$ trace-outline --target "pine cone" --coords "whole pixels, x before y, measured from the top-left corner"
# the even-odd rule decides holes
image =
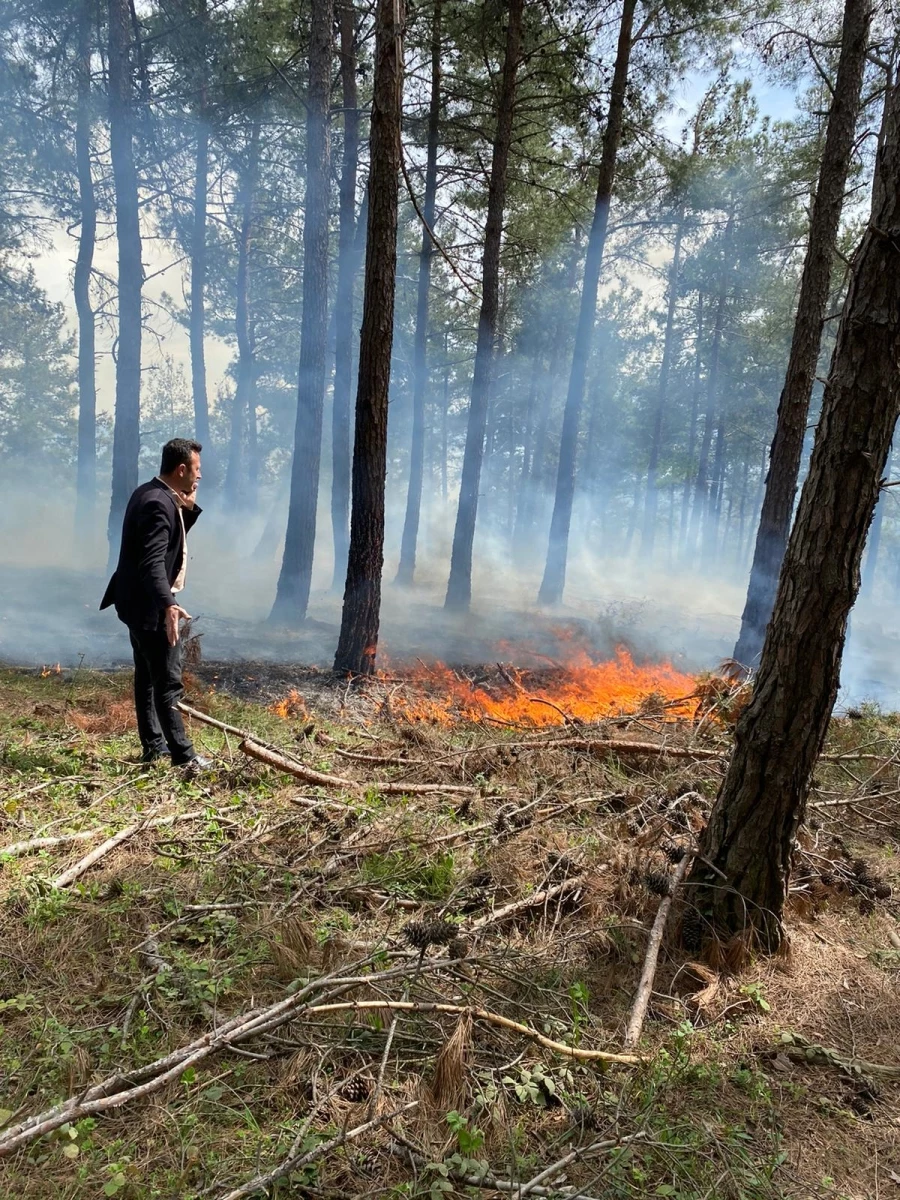
[[[666,897],[672,895],[672,881],[670,876],[666,872],[656,871],[650,871],[644,877],[644,881],[645,885],[651,893],[661,897]]]
[[[380,1168],[380,1159],[377,1150],[370,1149],[363,1152],[358,1156],[356,1164],[359,1171],[366,1175],[373,1176],[378,1175]]]
[[[873,888],[874,894],[877,899],[885,900],[891,898],[892,892],[891,886],[883,880],[878,880]]]
[[[463,959],[467,957],[471,948],[470,944],[466,938],[456,936],[447,944],[448,952],[448,956],[452,959]]]
[[[860,858],[853,861],[851,869],[858,880],[862,880],[863,877],[869,875],[869,864],[863,859]]]
[[[574,860],[566,854],[554,852],[550,852],[547,859],[549,870],[549,875],[551,879],[556,879],[565,878],[577,872],[577,866]]]
[[[828,888],[833,888],[836,886],[837,882],[835,875],[831,872],[821,872],[820,881],[822,885]]]
[[[698,953],[702,947],[703,935],[703,920],[695,907],[689,907],[684,912],[682,922],[681,940],[685,949],[692,953]]]
[[[423,922],[412,922],[406,925],[402,932],[407,942],[412,946],[423,951],[431,945],[444,945],[455,939],[458,933],[458,925],[442,920],[434,920]]]
[[[601,1126],[596,1114],[588,1104],[577,1104],[568,1109],[568,1115],[571,1126],[580,1131],[595,1131]]]
[[[641,830],[641,825],[635,818],[629,818],[626,824],[626,831],[630,837],[637,837]]]
[[[675,865],[682,861],[688,851],[682,846],[673,842],[665,842],[662,846],[662,851],[667,860],[673,865]]]
[[[340,1097],[352,1103],[357,1104],[365,1102],[371,1094],[371,1081],[361,1076],[355,1076],[345,1082],[339,1091]]]

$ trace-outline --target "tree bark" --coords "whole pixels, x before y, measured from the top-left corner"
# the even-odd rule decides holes
[[[332,415],[332,480],[331,507],[334,557],[332,590],[338,593],[344,586],[349,544],[350,479],[351,465],[350,427],[354,326],[354,287],[359,261],[356,197],[359,153],[359,124],[356,39],[358,22],[356,10],[352,0],[339,5],[340,52],[343,116],[343,149],[339,196],[338,272],[335,305],[335,360]],[[364,216],[360,214],[360,225],[364,226]]]
[[[330,156],[329,116],[333,25],[333,0],[313,0],[307,96],[307,158],[303,290],[299,376],[290,499],[283,562],[271,618],[279,623],[298,626],[306,619],[314,556],[321,450],[326,363]]]
[[[74,273],[74,297],[78,322],[78,417],[75,526],[80,534],[91,533],[96,502],[96,393],[95,320],[90,297],[90,286],[96,235],[97,212],[91,165],[91,44],[95,5],[94,0],[83,0],[79,12],[76,73],[77,77],[77,106],[75,136],[76,165],[79,189],[80,221],[79,245]]]
[[[198,0],[199,44],[196,50],[200,61],[197,83],[198,97],[195,113],[197,122],[191,244],[189,336],[195,437],[204,447],[204,473],[211,482],[215,482],[216,469],[214,448],[211,444],[205,356],[205,293],[207,262],[206,234],[209,157],[209,137],[206,76],[207,0]]]
[[[657,478],[661,449],[663,425],[674,344],[674,328],[681,264],[681,253],[685,222],[685,206],[683,202],[679,205],[672,261],[669,275],[668,298],[662,360],[651,434],[641,548],[642,557],[649,561],[653,554],[655,539],[658,502]]]
[[[431,88],[428,127],[424,202],[422,213],[427,229],[423,228],[421,240],[414,349],[413,417],[407,504],[401,543],[401,551],[396,583],[411,586],[414,578],[424,470],[425,430],[425,399],[428,381],[427,344],[428,339],[430,278],[434,246],[429,231],[434,229],[436,208],[438,139],[441,102],[441,0],[433,0],[431,40]]]
[[[257,120],[251,127],[246,160],[241,169],[240,191],[237,198],[240,212],[240,222],[238,238],[238,260],[235,283],[235,330],[238,347],[237,379],[232,414],[228,461],[225,482],[225,501],[230,508],[237,509],[247,502],[250,456],[248,411],[255,392],[255,352],[250,315],[250,286],[255,194],[259,161],[260,124]]]
[[[725,883],[698,857],[691,875],[699,905],[719,936],[748,935],[770,950],[783,938],[782,918],[794,836],[804,817],[811,775],[826,733],[836,694],[848,616],[860,586],[860,560],[876,504],[900,404],[900,84],[888,87],[874,182],[871,217],[854,259],[808,473],[781,573],[752,698],[737,724],[734,753],[703,838],[702,855],[727,878]]]
[[[580,309],[566,403],[564,411],[556,489],[545,570],[537,601],[546,605],[561,603],[564,593],[569,535],[574,497],[578,435],[588,361],[590,356],[600,276],[605,246],[618,151],[621,140],[636,0],[624,0],[610,98],[610,105],[604,137],[593,220],[588,244]]]
[[[371,117],[369,199],[364,301],[361,333],[352,482],[351,534],[341,627],[334,665],[335,672],[353,675],[369,675],[375,668],[379,627],[383,560],[388,407],[393,331],[397,246],[398,182],[401,160],[401,118],[403,79],[403,26],[405,19],[405,0],[377,0],[375,70]]]
[[[809,232],[809,237],[785,382],[779,403],[776,427],[745,606],[734,656],[741,663],[753,664],[759,655],[773,603],[791,520],[824,317],[828,299],[833,258],[858,117],[872,7],[871,0],[846,0],[843,22],[841,50]]]
[[[110,154],[115,192],[115,216],[118,257],[118,327],[116,365],[116,392],[112,460],[111,504],[108,529],[111,561],[117,556],[125,505],[138,482],[138,462],[140,442],[141,340],[141,297],[143,278],[137,175],[134,162],[132,97],[133,91],[131,56],[133,45],[130,0],[108,0],[109,45],[108,50]]]
[[[499,308],[499,279],[501,243],[516,92],[516,80],[519,63],[524,0],[509,0],[507,15],[507,36],[492,155],[482,269],[482,294],[462,473],[445,607],[449,611],[467,612],[471,601],[472,557],[492,373],[495,338]]]

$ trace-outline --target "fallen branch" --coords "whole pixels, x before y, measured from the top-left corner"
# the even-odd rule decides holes
[[[103,834],[103,828],[95,828],[54,836],[40,837],[12,844],[0,850],[0,858],[19,856],[40,850],[92,839]],[[197,811],[151,819],[128,827],[119,833],[135,832],[140,828],[149,829],[184,820],[191,820],[203,817],[206,813]],[[63,886],[56,881],[55,886]]]
[[[777,1052],[795,1061],[812,1065],[829,1066],[844,1072],[858,1076],[870,1076],[875,1075],[887,1078],[900,1078],[900,1066],[874,1063],[810,1041],[796,1033],[784,1032],[777,1046]]]
[[[440,1013],[458,1015],[466,1014],[477,1020],[518,1033],[561,1055],[585,1062],[594,1061],[613,1063],[632,1066],[643,1062],[642,1056],[579,1048],[550,1039],[527,1026],[486,1009],[436,1002],[398,1001],[387,999],[348,1001],[308,1006],[301,1014],[306,1017],[339,1011],[358,1012],[369,1010],[405,1011],[415,1013]]]
[[[342,990],[358,986],[370,986],[376,977],[380,983],[409,975],[409,964],[405,964],[378,973],[343,976],[336,972],[311,981],[296,992],[276,1002],[243,1012],[211,1029],[193,1041],[150,1063],[128,1072],[117,1072],[55,1105],[0,1131],[0,1158],[66,1124],[107,1111],[156,1092],[181,1075],[187,1068],[253,1037],[268,1033],[303,1013],[310,995],[330,987]],[[446,959],[440,958],[416,964],[419,972],[446,968]],[[364,967],[371,960],[365,959],[353,965],[356,969]]]
[[[650,742],[640,742],[618,739],[555,738],[548,740],[517,743],[519,748],[530,749],[565,748],[579,750],[599,757],[611,754],[657,755],[664,757],[691,759],[721,759],[726,756],[722,751],[700,748],[690,748]]]
[[[675,891],[683,879],[692,860],[691,856],[686,854],[677,865],[672,878],[671,892],[661,900],[649,937],[647,951],[637,992],[627,1026],[623,1045],[627,1049],[633,1048],[639,1040],[651,996],[662,939]]]
[[[365,784],[347,778],[319,772],[292,758],[288,758],[246,737],[238,746],[242,752],[276,769],[321,786],[329,786],[358,791],[364,787],[375,790],[384,795],[406,795],[440,793],[477,794],[477,789],[470,786],[457,785],[401,783],[389,781],[371,781]]]
[[[279,1180],[311,1164],[336,1149],[357,1139],[364,1134],[388,1122],[419,1105],[419,1101],[413,1100],[394,1111],[371,1119],[351,1129],[343,1131],[327,1141],[302,1155],[296,1154],[288,1158],[272,1171],[257,1176],[253,1179],[221,1196],[219,1200],[239,1200],[260,1191],[267,1193],[270,1186]]]
[[[576,877],[542,891],[534,893],[525,898],[511,903],[477,920],[469,927],[468,932],[474,936],[489,927],[500,923],[508,918],[528,909],[545,905],[547,902],[583,887],[585,880],[581,877]]]

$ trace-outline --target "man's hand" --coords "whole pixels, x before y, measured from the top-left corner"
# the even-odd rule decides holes
[[[193,509],[196,501],[197,485],[196,483],[187,491],[181,491],[180,494],[184,506],[189,509]]]
[[[192,619],[188,612],[176,604],[170,606],[166,609],[165,620],[165,625],[167,638],[169,645],[173,647],[177,644],[180,634],[180,623],[181,619],[190,620]]]

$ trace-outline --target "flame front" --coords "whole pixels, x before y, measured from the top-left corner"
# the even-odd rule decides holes
[[[477,721],[488,719],[503,723],[537,726],[563,724],[567,719],[590,723],[609,717],[648,710],[674,717],[693,717],[696,707],[696,680],[666,663],[637,666],[628,651],[619,647],[613,660],[595,663],[584,651],[578,651],[570,662],[542,672],[540,677],[509,667],[498,667],[501,685],[495,689],[469,682],[441,662],[409,672],[409,684],[392,695],[393,711],[411,720],[446,725],[462,720]],[[407,672],[392,668],[392,679]]]

